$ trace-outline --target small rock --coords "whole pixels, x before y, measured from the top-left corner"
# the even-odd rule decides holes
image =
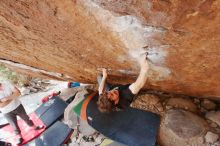
[[[158,103],[159,101],[159,97],[155,95],[149,94],[145,94],[138,97],[140,99],[145,103],[148,103],[150,105],[154,105]]]
[[[204,113],[209,112],[203,107],[201,107],[200,110],[203,114]]]
[[[220,125],[220,111],[214,112],[213,110],[212,112],[208,112],[205,117],[210,120],[216,123],[216,125],[217,123],[219,127]]]
[[[205,143],[204,137],[201,136],[200,138],[199,136],[197,140],[201,143]]]
[[[163,107],[159,107],[157,108],[159,112],[163,112]]]
[[[98,144],[100,144],[103,140],[104,138],[102,137],[105,137],[101,135],[97,135],[99,136],[95,138],[95,142]]]
[[[217,127],[213,129],[213,132],[219,134],[220,136],[220,128],[218,127]]]
[[[205,109],[210,110],[214,110],[216,106],[217,105],[213,102],[207,99],[203,100],[201,104]]]
[[[20,89],[21,95],[26,95],[30,94],[30,89],[23,87]]]
[[[168,110],[172,108],[172,106],[166,106],[167,111]]]
[[[194,98],[194,103],[199,104],[200,104],[200,100],[198,98]]]
[[[163,112],[163,108],[161,104],[162,103],[158,103],[157,102],[156,107],[159,112]]]
[[[218,141],[214,143],[214,146],[220,146],[220,141]]]
[[[218,140],[219,136],[216,134],[209,131],[210,132],[207,132],[206,136],[205,134],[205,139],[207,143],[212,143],[213,144]]]
[[[211,120],[208,119],[206,120],[209,124],[213,123]]]
[[[30,87],[29,86],[30,91],[36,93],[38,90],[36,88]]]
[[[171,106],[176,108],[180,108],[183,109],[188,110],[195,113],[197,112],[197,108],[196,105],[191,101],[193,100],[182,98],[170,98],[167,103],[167,106]]]
[[[211,127],[215,128],[219,126],[215,123],[213,121],[210,125],[210,127]]]

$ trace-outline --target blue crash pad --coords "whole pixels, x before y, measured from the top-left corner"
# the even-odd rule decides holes
[[[113,140],[130,146],[154,146],[156,142],[156,139],[158,130],[160,123],[160,116],[151,112],[146,111],[133,108],[130,107],[124,110],[112,112],[110,113],[101,113],[97,108],[97,103],[98,95],[96,94],[89,102],[86,109],[86,112],[88,124],[101,133],[107,137],[108,137]]]
[[[37,138],[24,146],[29,146],[33,145],[38,146],[59,146],[63,144],[70,136],[72,133],[72,129],[70,128],[65,124],[63,122],[57,121],[50,127],[38,138]]]
[[[64,114],[64,111],[68,104],[57,96],[56,96],[54,97],[53,97],[48,101],[42,104],[35,112],[37,115],[43,122],[46,126],[50,126],[52,124],[59,118]]]

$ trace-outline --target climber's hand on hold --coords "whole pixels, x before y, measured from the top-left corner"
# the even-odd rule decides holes
[[[139,62],[141,69],[148,70],[149,68],[149,61],[147,57],[147,54],[141,54],[139,60]]]
[[[102,69],[103,78],[107,78],[107,69],[103,68]]]

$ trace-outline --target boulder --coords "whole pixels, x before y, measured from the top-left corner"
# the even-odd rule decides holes
[[[205,139],[207,143],[209,143],[214,144],[216,141],[217,143],[217,141],[219,138],[220,137],[216,134],[209,131],[210,132],[207,132],[206,136],[205,134]]]
[[[36,75],[63,80],[72,80],[87,83],[95,83],[98,68],[105,67],[109,69],[109,82],[116,83],[133,83],[138,75],[139,69],[136,60],[140,55],[147,52],[150,63],[149,79],[145,87],[172,93],[178,93],[188,95],[218,99],[220,98],[220,78],[219,74],[220,56],[220,32],[219,28],[220,16],[220,2],[216,0],[195,0],[191,1],[161,0],[156,1],[136,0],[66,0],[42,1],[34,0],[30,1],[12,0],[2,0],[0,3],[0,41],[0,55],[1,62],[10,66],[15,70],[23,71],[28,74]]]
[[[190,112],[178,109],[179,110],[173,109],[171,109],[166,112],[163,120],[161,126],[159,134],[159,141],[161,145],[166,146],[175,146],[198,145],[205,146],[203,139],[208,127],[206,121],[200,117]]]
[[[198,111],[196,106],[193,102],[192,100],[183,98],[170,98],[167,103],[167,106],[171,106],[177,108],[183,109],[193,112],[197,113],[196,112]]]
[[[203,133],[206,129],[206,124],[204,120],[196,115],[193,114],[189,112],[181,110],[169,110],[165,116],[165,126],[169,129],[179,137],[185,139],[194,137],[199,135]]]

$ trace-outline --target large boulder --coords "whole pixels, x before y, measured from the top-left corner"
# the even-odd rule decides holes
[[[198,116],[190,112],[182,110],[178,109],[180,110],[168,110],[165,115],[163,120],[162,121],[160,130],[159,135],[159,142],[164,146],[175,146],[198,145],[205,146],[203,139],[203,137],[206,133],[208,126],[205,120]]]
[[[94,83],[98,72],[97,69],[104,66],[110,70],[109,74],[110,82],[125,83],[134,81],[138,74],[138,67],[136,60],[141,53],[148,52],[151,63],[151,69],[149,73],[149,80],[145,87],[164,91],[218,99],[220,98],[220,78],[219,74],[220,70],[220,49],[220,31],[219,27],[220,17],[220,2],[212,0],[189,0],[181,1],[171,0],[167,1],[163,0],[154,1],[146,0],[130,0],[126,1],[122,0],[68,0],[62,1],[58,0],[44,1],[2,0],[0,3],[0,57],[4,63],[5,59],[12,62],[8,64],[13,66],[13,63],[24,64],[31,68],[26,69],[25,73],[29,73],[36,69],[41,71],[36,73],[42,76],[52,77],[55,75],[55,79],[71,80]],[[15,67],[20,69],[23,67],[17,66]]]

